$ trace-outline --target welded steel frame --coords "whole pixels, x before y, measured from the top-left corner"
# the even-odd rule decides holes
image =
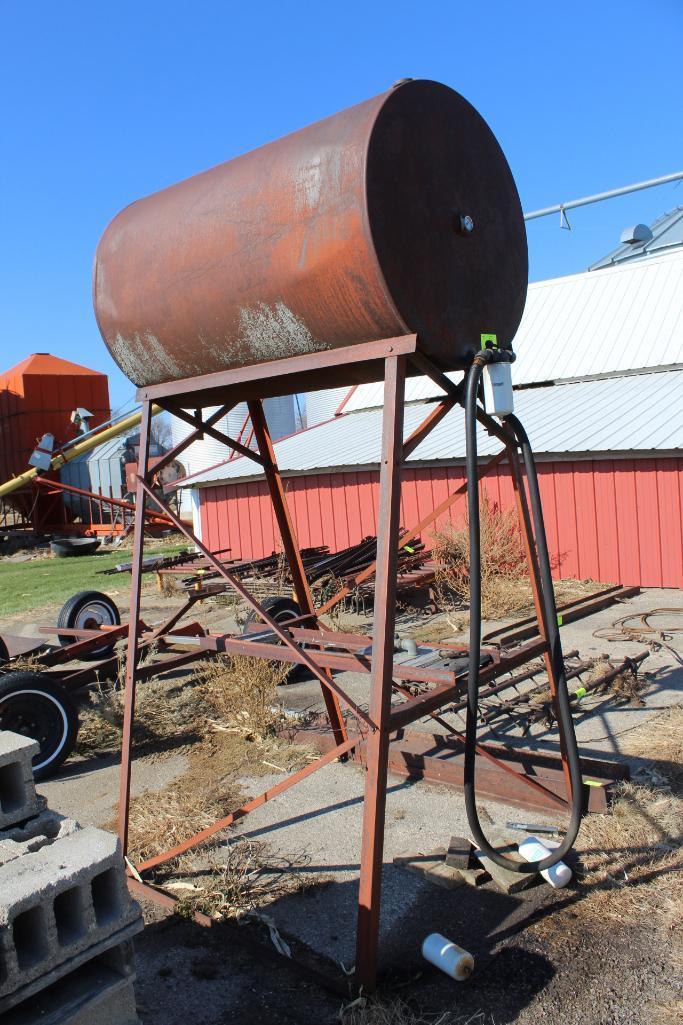
[[[465,688],[464,674],[393,664],[397,551],[407,538],[399,536],[401,468],[408,454],[462,398],[461,390],[419,351],[417,337],[411,335],[177,381],[138,390],[142,406],[128,637],[119,802],[119,837],[127,857],[135,697],[142,644],[140,612],[145,503],[154,503],[194,545],[221,578],[261,617],[265,630],[249,637],[201,633],[191,640],[202,653],[236,653],[305,665],[320,683],[334,744],[315,761],[184,842],[129,869],[137,891],[167,904],[168,896],[143,879],[141,874],[173,860],[334,760],[345,758],[363,743],[365,772],[355,970],[356,987],[372,991],[377,981],[385,809],[391,734],[461,698]],[[384,380],[377,552],[376,564],[363,574],[376,573],[371,655],[366,637],[332,631],[318,619],[340,596],[315,611],[262,406],[263,397],[309,390],[333,369],[340,383],[354,384],[354,367],[371,362]],[[283,626],[273,620],[243,584],[202,543],[152,488],[151,475],[203,433],[222,442],[263,467],[302,617]],[[490,648],[491,662],[480,673],[483,684],[542,655],[553,696],[558,686],[549,648],[537,554],[516,438],[480,407],[477,417],[487,431],[501,441],[505,449],[488,464],[495,465],[506,457],[510,467],[534,599],[538,635],[509,654]],[[404,442],[404,387],[407,373],[426,373],[445,391],[445,397],[433,406],[422,425]],[[152,401],[192,426],[194,431],[152,468],[148,469]],[[254,452],[220,432],[213,424],[238,402],[247,400],[257,448]],[[335,680],[334,671],[366,672],[370,681],[369,711],[358,705]],[[189,644],[187,634],[175,635],[166,628],[164,642]],[[201,409],[218,403],[221,409],[203,423]],[[561,747],[567,797],[572,797],[563,743]],[[349,732],[341,707],[357,721],[353,732]],[[553,793],[552,798],[564,809],[568,803]],[[413,692],[407,684],[432,687]],[[396,694],[406,699],[393,705]]]

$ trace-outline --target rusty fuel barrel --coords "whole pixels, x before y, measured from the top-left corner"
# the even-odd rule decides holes
[[[516,187],[503,152],[485,121],[459,93],[437,82],[407,79],[381,95],[131,204],[110,223],[99,244],[94,267],[94,304],[100,330],[115,361],[133,383],[142,386],[409,333],[418,333],[420,348],[445,371],[466,366],[484,331],[511,341],[521,319],[527,287],[527,253],[525,227]]]

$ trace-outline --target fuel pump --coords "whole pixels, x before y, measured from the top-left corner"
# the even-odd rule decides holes
[[[523,426],[513,412],[514,404],[510,365],[516,360],[511,344],[499,345],[495,335],[481,335],[481,350],[475,355],[466,377],[465,405],[467,478],[470,483],[468,490],[470,610],[464,781],[465,806],[472,836],[480,849],[496,864],[517,872],[536,872],[546,870],[561,860],[573,846],[579,830],[585,804],[583,780],[565,673],[552,578],[535,462],[528,436]],[[557,688],[557,721],[569,771],[571,790],[571,810],[569,826],[561,844],[551,855],[539,861],[520,863],[503,855],[490,844],[483,831],[476,807],[476,755],[481,641],[481,544],[476,425],[481,379],[488,413],[498,418],[513,436],[520,450],[525,470],[540,574],[541,594],[550,657]]]

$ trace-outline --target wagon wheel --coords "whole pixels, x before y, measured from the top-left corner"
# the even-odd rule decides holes
[[[116,603],[104,593],[93,591],[81,591],[69,598],[60,611],[57,623],[58,627],[73,629],[98,629],[101,625],[110,626],[120,626],[120,615]],[[80,660],[89,661],[107,658],[114,653],[115,643],[107,643],[80,655]],[[60,644],[65,647],[75,642],[74,636],[57,634]]]
[[[73,750],[78,732],[78,712],[72,698],[61,684],[38,672],[15,671],[0,676],[0,729],[11,731],[36,740],[40,746],[40,750],[33,760],[34,777],[38,780],[51,775],[65,760]]]

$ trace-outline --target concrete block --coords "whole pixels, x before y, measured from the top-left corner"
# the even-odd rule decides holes
[[[10,861],[37,850],[46,845],[81,828],[76,821],[49,810],[46,810],[19,826],[15,826],[0,832],[0,867]]]
[[[0,734],[0,831],[38,814],[45,807],[45,800],[36,794],[31,761],[40,749],[36,741],[4,729]]]
[[[126,887],[123,862],[117,838],[109,833],[90,826],[59,838],[35,851],[8,862],[0,868],[0,1010],[3,996],[23,987],[140,919],[140,908],[131,898]]]
[[[105,1025],[139,1025],[134,990],[135,975],[131,941],[125,941],[74,968],[38,992],[34,992],[3,1015],[3,1025]]]

